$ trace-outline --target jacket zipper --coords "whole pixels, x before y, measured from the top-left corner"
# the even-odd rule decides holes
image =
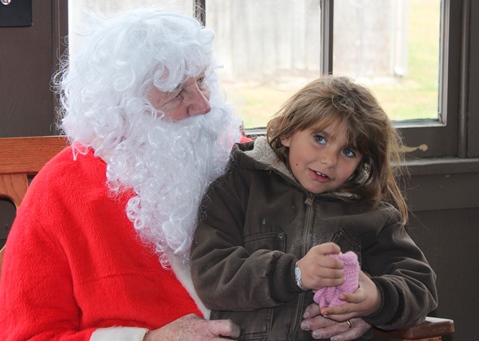
[[[310,241],[312,234],[313,208],[314,194],[309,193],[308,196],[304,202],[306,209],[305,219],[303,232],[303,237],[305,241]],[[304,313],[305,307],[306,291],[299,294],[296,311],[293,318],[293,333],[289,339],[293,339],[297,336]],[[310,242],[302,244],[301,256],[303,257],[311,247]]]

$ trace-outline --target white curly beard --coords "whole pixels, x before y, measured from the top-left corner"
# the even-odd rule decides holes
[[[114,195],[129,189],[133,190],[135,194],[129,201],[126,208],[127,215],[144,241],[153,244],[163,266],[169,267],[168,254],[172,252],[186,263],[188,261],[193,232],[196,227],[197,210],[208,185],[224,172],[232,145],[240,139],[239,120],[225,107],[213,107],[210,113],[174,122],[168,122],[145,114],[140,121],[136,123],[128,135],[114,150],[109,157],[107,172],[108,184]]]

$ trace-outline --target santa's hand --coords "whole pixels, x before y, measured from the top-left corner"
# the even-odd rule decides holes
[[[239,327],[229,320],[205,320],[193,314],[190,314],[182,317],[156,330],[148,332],[145,336],[144,341],[169,341],[178,340],[201,341],[215,341],[235,338],[239,337],[240,333]]]
[[[305,318],[301,324],[301,328],[306,331],[311,331],[312,337],[315,339],[327,339],[331,338],[331,341],[347,341],[359,338],[369,330],[371,326],[360,318],[354,318],[343,322],[339,322],[326,318],[319,314],[319,306],[316,304],[311,304],[306,310],[304,316]]]

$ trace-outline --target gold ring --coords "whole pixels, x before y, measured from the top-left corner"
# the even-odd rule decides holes
[[[347,320],[346,322],[348,325],[350,330],[352,328],[352,324],[350,320]]]

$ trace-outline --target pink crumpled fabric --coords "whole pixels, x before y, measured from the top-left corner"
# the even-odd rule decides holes
[[[359,274],[360,268],[357,256],[354,252],[350,251],[349,252],[329,255],[331,257],[337,258],[344,262],[344,269],[345,281],[342,285],[335,287],[326,287],[321,289],[316,292],[313,299],[321,307],[331,307],[345,304],[346,302],[339,299],[339,295],[342,293],[353,293],[359,286]]]

